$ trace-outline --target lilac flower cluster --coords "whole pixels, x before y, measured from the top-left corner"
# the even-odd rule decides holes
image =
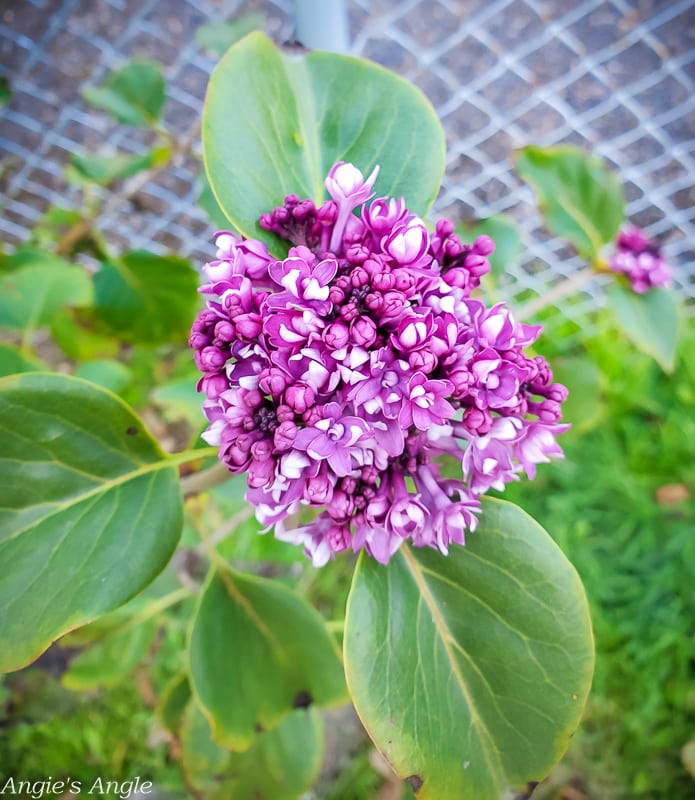
[[[224,232],[216,234],[217,259],[205,266],[207,306],[193,325],[190,343],[203,376],[198,388],[205,392],[204,412],[211,424],[203,436],[233,473],[247,472],[248,497],[263,525],[274,525],[276,538],[303,545],[317,567],[338,552],[363,549],[384,564],[405,540],[447,553],[450,543],[465,544],[465,530],[475,530],[480,496],[491,488],[501,489],[523,471],[533,478],[537,464],[562,454],[554,438],[568,426],[558,424],[567,389],[555,382],[544,358],[523,353],[539,336],[540,327],[518,324],[503,303],[489,308],[470,295],[488,269],[494,244],[486,235],[464,245],[446,219],[438,222],[432,235],[401,199],[381,197],[369,202],[379,167],[366,179],[355,166],[340,162],[332,168],[325,184],[332,199],[319,207],[292,194],[259,224],[293,244],[284,260],[273,259],[263,243]],[[444,479],[435,458],[450,455],[460,464],[460,479]],[[309,524],[291,526],[288,521],[303,505],[322,510]]]
[[[639,294],[643,294],[656,287],[669,285],[671,278],[671,268],[661,255],[659,246],[655,241],[648,239],[640,229],[633,227],[623,231],[617,236],[615,253],[609,258],[608,267],[612,271],[624,274],[629,279],[632,290]]]

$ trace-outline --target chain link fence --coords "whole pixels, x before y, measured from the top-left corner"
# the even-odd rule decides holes
[[[512,150],[526,144],[575,143],[608,160],[624,178],[629,218],[662,242],[664,253],[675,268],[676,288],[692,306],[695,289],[695,6],[691,0],[404,0],[352,0],[348,5],[353,53],[375,60],[419,85],[433,103],[446,129],[448,152],[447,173],[435,210],[457,221],[506,212],[520,225],[525,246],[519,264],[512,265],[505,293],[513,297],[529,289],[541,293],[582,266],[570,248],[545,232],[530,191],[513,172]],[[153,134],[117,126],[105,115],[88,108],[80,96],[81,86],[98,84],[108,72],[139,56],[162,62],[168,84],[165,124],[179,137],[196,142],[192,154],[184,155],[124,200],[109,194],[101,227],[114,245],[187,255],[200,263],[211,256],[211,228],[197,204],[199,169],[197,130],[208,76],[215,63],[194,44],[195,30],[206,22],[236,19],[251,13],[262,15],[265,32],[279,43],[293,39],[293,8],[290,0],[190,0],[24,0],[0,11],[0,54],[13,94],[0,119],[4,205],[0,227],[6,248],[20,244],[49,205],[69,206],[78,199],[63,175],[71,152],[143,152]],[[601,301],[594,283],[570,311],[577,320]]]

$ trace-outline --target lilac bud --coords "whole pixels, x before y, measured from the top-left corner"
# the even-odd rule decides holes
[[[341,322],[334,322],[325,329],[322,336],[323,340],[328,347],[333,350],[341,349],[347,345],[350,337],[348,327]]]
[[[251,488],[259,488],[268,484],[272,481],[275,475],[275,459],[269,458],[262,461],[252,460],[248,468],[247,485]]]
[[[370,282],[370,277],[367,271],[361,267],[355,267],[350,274],[350,279],[351,285],[355,288],[359,288],[366,285]]]
[[[338,213],[337,204],[332,200],[326,202],[317,210],[317,218],[322,225],[331,225],[335,223]]]
[[[209,346],[196,353],[196,360],[201,371],[212,372],[218,372],[225,364],[228,358],[228,354],[216,347]]]
[[[357,482],[355,478],[348,476],[342,478],[340,485],[342,490],[348,494],[353,494],[356,490],[357,486]]]
[[[395,261],[404,266],[419,266],[425,258],[430,245],[429,235],[422,221],[413,216],[407,223],[403,223],[394,228],[392,232],[382,243],[382,247]]]
[[[366,307],[373,311],[378,311],[382,308],[383,304],[383,297],[380,293],[372,292],[367,294],[364,301]]]
[[[353,320],[350,325],[350,333],[351,341],[358,346],[369,347],[373,344],[376,338],[376,326],[373,320],[365,316],[361,316]]]
[[[374,289],[379,291],[386,292],[395,288],[396,280],[392,272],[381,272],[372,276],[371,284]]]
[[[394,346],[403,352],[407,352],[418,349],[424,345],[430,338],[434,330],[435,323],[432,314],[424,316],[418,316],[412,315],[404,317],[391,337]]]
[[[332,286],[329,291],[329,299],[334,305],[339,305],[345,301],[345,295],[343,290],[336,286]]]
[[[275,448],[279,451],[283,452],[290,449],[293,445],[297,435],[298,431],[297,425],[292,421],[282,421],[275,431],[273,440]]]
[[[339,204],[349,202],[352,209],[367,200],[378,175],[379,167],[375,168],[366,180],[361,171],[350,163],[337,162],[331,169],[325,181],[326,188],[333,199]]]
[[[429,350],[424,348],[410,353],[408,360],[410,367],[414,370],[420,371],[426,374],[433,372],[436,368],[438,364],[438,358]]]
[[[352,264],[361,265],[368,257],[370,253],[369,249],[365,246],[361,244],[353,244],[346,250],[346,259]]]
[[[447,219],[441,219],[437,221],[435,228],[436,234],[442,239],[446,239],[454,233],[455,228],[454,223]]]
[[[263,439],[253,443],[251,447],[251,454],[256,461],[260,462],[268,460],[272,456],[273,444],[267,439]]]
[[[402,293],[397,291],[389,291],[384,296],[384,301],[381,310],[381,316],[385,318],[396,318],[402,315],[406,299]]]
[[[391,274],[393,278],[395,289],[403,293],[408,297],[412,292],[415,286],[415,276],[410,271],[403,269],[395,269]]]
[[[286,421],[293,421],[295,417],[295,413],[293,409],[288,405],[284,404],[279,404],[276,410],[276,417],[279,422],[282,423]]]
[[[466,429],[479,435],[484,435],[488,433],[492,424],[492,419],[489,411],[475,408],[467,408],[463,415],[463,423]]]
[[[495,243],[488,235],[481,235],[476,238],[472,249],[477,253],[483,256],[489,256],[495,249]]]
[[[323,411],[323,406],[319,405],[314,405],[307,409],[302,415],[303,420],[307,426],[313,426],[324,418]]]
[[[189,346],[196,350],[201,350],[211,344],[210,337],[206,333],[200,332],[193,332],[189,339]]]
[[[281,395],[287,387],[290,379],[284,372],[276,367],[272,367],[263,371],[259,377],[259,387],[265,393],[277,398]]]
[[[468,288],[470,281],[470,274],[467,269],[461,267],[458,267],[447,270],[443,275],[444,281],[450,286],[464,289]]]
[[[340,310],[340,316],[345,322],[349,322],[359,316],[359,311],[358,307],[355,303],[351,302],[343,306]]]
[[[302,414],[315,403],[315,394],[311,387],[301,383],[298,383],[287,388],[284,395],[285,403],[297,413]]]
[[[355,506],[355,502],[351,496],[340,490],[334,491],[331,499],[327,506],[327,510],[330,516],[336,520],[346,520],[351,516]]]
[[[319,473],[318,475],[309,478],[306,483],[303,496],[308,503],[315,506],[321,506],[329,503],[333,494],[333,487],[326,474]]]
[[[464,260],[464,268],[469,271],[472,276],[479,277],[490,271],[490,265],[488,259],[483,255],[475,253],[469,253]]]
[[[262,329],[262,323],[261,316],[257,313],[252,313],[237,314],[234,320],[238,335],[242,338],[249,341],[256,340]]]
[[[402,221],[408,212],[403,197],[398,200],[392,198],[377,198],[367,207],[363,208],[362,215],[363,220],[375,237],[380,238],[388,234],[398,222]]]
[[[227,376],[223,374],[217,374],[213,375],[207,375],[202,378],[198,385],[198,391],[204,392],[207,398],[211,400],[218,398],[220,394],[229,388],[229,382]]]
[[[469,391],[475,380],[471,372],[466,369],[458,369],[447,375],[447,379],[453,384],[454,388],[452,395],[455,399],[460,399],[469,394]]]
[[[214,330],[214,335],[216,340],[221,343],[226,342],[232,342],[235,338],[235,327],[231,322],[223,320],[218,322]]]

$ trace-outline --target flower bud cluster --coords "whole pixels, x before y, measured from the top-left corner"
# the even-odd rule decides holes
[[[671,268],[661,255],[659,246],[655,241],[648,239],[640,229],[633,227],[623,231],[617,236],[615,253],[608,259],[608,266],[610,270],[623,274],[629,279],[633,291],[640,294],[644,294],[653,288],[669,285],[671,280]]]
[[[292,243],[287,258],[276,261],[260,241],[240,239],[227,232],[216,234],[217,260],[205,265],[207,306],[194,323],[190,343],[203,376],[198,387],[205,393],[204,410],[210,424],[204,436],[232,472],[247,474],[248,496],[262,524],[275,526],[275,537],[302,545],[317,567],[342,550],[364,550],[384,564],[405,540],[447,553],[451,543],[464,544],[466,530],[475,530],[481,495],[491,488],[501,489],[523,471],[533,478],[537,464],[562,454],[554,438],[568,427],[558,423],[567,389],[555,382],[544,358],[523,352],[538,336],[541,328],[519,324],[503,303],[490,308],[470,295],[488,270],[493,241],[484,235],[465,245],[447,220],[438,222],[432,235],[400,198],[370,198],[379,168],[366,179],[353,165],[339,162],[325,181],[331,199],[318,208],[310,201],[288,195],[283,206],[261,217],[261,225]],[[450,455],[460,464],[460,479],[443,479],[435,458]],[[291,528],[287,521],[302,505],[321,510],[310,524]]]

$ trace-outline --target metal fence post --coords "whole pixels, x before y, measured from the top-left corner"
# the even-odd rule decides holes
[[[310,49],[319,49],[342,53],[349,52],[349,41],[347,8],[345,0],[295,0],[296,38],[305,46]]]

